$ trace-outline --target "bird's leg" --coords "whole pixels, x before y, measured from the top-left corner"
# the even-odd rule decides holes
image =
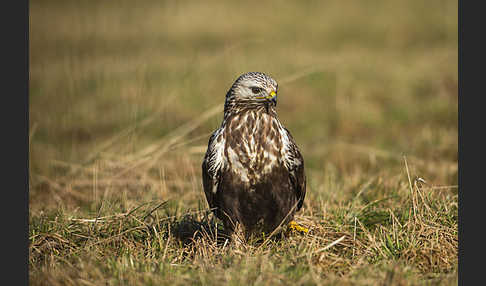
[[[306,228],[302,226],[301,226],[296,222],[293,219],[288,225],[288,227],[291,231],[296,232],[307,234],[309,231],[310,230]]]

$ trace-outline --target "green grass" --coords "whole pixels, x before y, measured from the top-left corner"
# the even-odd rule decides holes
[[[30,1],[29,192],[29,273],[31,285],[249,285],[457,285],[458,130],[457,76],[457,1],[366,1],[236,2],[146,1],[136,4],[130,1],[39,1]],[[237,245],[222,245],[217,237],[222,224],[209,214],[202,187],[200,167],[210,133],[220,124],[225,93],[237,76],[247,71],[263,71],[273,76],[279,83],[278,114],[299,145],[305,159],[308,184],[305,204],[296,219],[311,230],[308,235],[286,233],[283,238]]]

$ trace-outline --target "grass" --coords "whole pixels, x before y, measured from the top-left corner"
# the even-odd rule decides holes
[[[136,5],[130,1],[39,1],[30,1],[29,192],[29,277],[31,285],[247,285],[456,285],[458,240],[457,131],[457,1],[372,1],[368,3],[335,1],[270,2],[211,2],[145,1]],[[224,94],[239,74],[250,70],[270,73],[279,83],[278,114],[299,145],[305,159],[308,182],[306,201],[296,220],[311,230],[308,234],[285,233],[281,239],[269,238],[264,245],[257,242],[240,245],[224,245],[220,240],[221,223],[210,214],[202,189],[200,166],[210,133],[220,124]]]

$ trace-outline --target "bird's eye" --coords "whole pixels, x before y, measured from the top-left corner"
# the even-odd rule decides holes
[[[251,87],[252,93],[255,94],[259,94],[262,90],[262,88],[258,87]]]

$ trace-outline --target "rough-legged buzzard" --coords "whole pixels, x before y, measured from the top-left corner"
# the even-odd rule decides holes
[[[217,217],[223,221],[225,229],[231,234],[239,223],[246,235],[263,232],[269,234],[280,225],[286,225],[293,221],[294,213],[301,209],[306,192],[306,177],[304,171],[304,160],[293,138],[277,117],[276,109],[278,84],[272,77],[259,72],[250,72],[239,76],[227,93],[224,108],[224,116],[221,126],[210,137],[207,151],[202,164],[202,174],[204,191],[208,202]]]

